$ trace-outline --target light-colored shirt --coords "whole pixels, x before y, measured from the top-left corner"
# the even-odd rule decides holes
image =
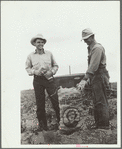
[[[95,73],[99,68],[103,68],[106,67],[106,59],[105,50],[101,44],[94,42],[88,47],[88,68],[86,72],[86,74],[84,78],[84,80],[87,80],[88,78],[92,78]]]
[[[27,58],[25,65],[25,68],[27,72],[30,76],[33,75],[34,75],[34,70],[37,70],[42,68],[42,70],[44,69],[48,71],[49,70],[50,70],[54,73],[52,74],[55,75],[58,69],[58,65],[55,60],[54,57],[50,51],[44,50],[45,51],[41,54],[37,53],[36,49],[35,52],[30,53]]]

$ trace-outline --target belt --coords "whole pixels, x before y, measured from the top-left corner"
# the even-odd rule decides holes
[[[99,68],[95,73],[95,75],[98,74],[100,74],[108,72],[106,68],[104,66],[103,68]]]
[[[36,78],[47,79],[45,77],[41,75],[41,76],[34,75],[34,78]]]
[[[48,78],[48,79],[43,76],[44,75],[40,76],[34,75],[34,78],[37,78],[47,80],[49,81],[53,79],[53,77]]]

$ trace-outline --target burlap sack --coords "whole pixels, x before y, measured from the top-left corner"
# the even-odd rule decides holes
[[[69,133],[76,130],[80,128],[80,119],[81,121],[80,111],[77,105],[83,100],[82,97],[81,92],[77,90],[77,89],[73,87],[74,88],[60,88],[58,91],[59,98],[60,114],[60,121],[59,130],[64,133]]]

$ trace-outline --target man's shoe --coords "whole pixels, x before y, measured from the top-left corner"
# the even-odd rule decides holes
[[[53,124],[51,124],[50,129],[51,130],[58,130],[59,128],[59,124],[57,123]]]
[[[42,121],[40,121],[39,124],[39,130],[41,131],[45,130],[46,132],[48,129],[48,127],[44,125]]]
[[[107,130],[111,128],[108,126],[98,126],[98,129],[103,129]]]
[[[43,126],[43,128],[46,132],[47,131],[49,130],[47,126]]]

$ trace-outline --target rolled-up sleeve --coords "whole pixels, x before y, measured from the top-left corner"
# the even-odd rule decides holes
[[[53,75],[55,75],[58,70],[59,67],[56,61],[55,60],[54,56],[51,54],[52,69]]]
[[[102,55],[102,49],[101,49],[98,47],[97,47],[92,50],[90,63],[88,67],[88,70],[86,72],[86,76],[85,74],[84,80],[87,80],[88,78],[92,78],[95,72],[97,71],[100,64],[101,59]]]
[[[25,68],[29,76],[35,75],[34,74],[34,69],[33,69],[30,55],[27,57],[27,59],[25,63]]]

